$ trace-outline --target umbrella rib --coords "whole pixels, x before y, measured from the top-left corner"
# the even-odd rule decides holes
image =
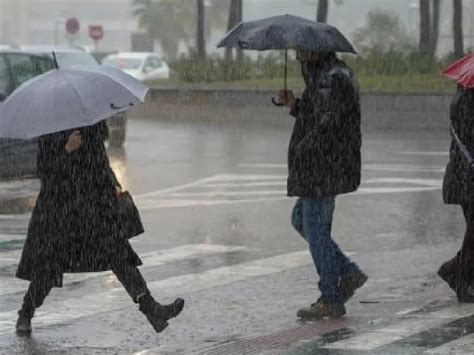
[[[75,94],[79,99],[81,103],[81,110],[83,117],[81,117],[82,121],[86,122],[87,124],[87,120],[83,118],[87,117],[86,116],[85,112],[84,107],[85,106],[81,96],[73,84],[68,79],[66,75],[63,75],[63,79],[67,82],[67,84],[71,86],[72,89]]]

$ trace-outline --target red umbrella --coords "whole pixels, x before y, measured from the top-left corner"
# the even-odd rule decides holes
[[[474,88],[474,53],[472,53],[455,62],[442,71],[443,75],[457,81],[461,85],[466,88]]]

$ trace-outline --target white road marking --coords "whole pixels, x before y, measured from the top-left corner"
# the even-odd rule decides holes
[[[0,243],[5,242],[7,242],[17,240],[23,240],[27,237],[26,236],[25,234],[20,235],[16,234],[0,234]]]
[[[145,268],[159,266],[167,263],[171,263],[193,258],[199,258],[209,255],[222,254],[250,249],[240,246],[233,246],[206,244],[190,244],[178,247],[145,253],[140,255]],[[11,278],[0,278],[0,296],[26,290],[27,282],[13,278],[13,274]],[[113,275],[112,272],[103,272],[99,273],[91,273],[65,274],[64,279],[64,283],[81,282],[99,276],[108,276]],[[0,253],[0,267],[10,266],[15,268],[18,264],[21,254],[21,250],[10,252]]]
[[[373,350],[377,348],[405,338],[415,334],[446,323],[452,320],[473,315],[474,313],[474,308],[468,304],[450,306],[440,310],[419,315],[411,315],[409,319],[404,319],[397,321],[390,325],[370,332],[362,333],[351,338],[339,341],[324,346],[321,348],[329,349],[369,351]]]
[[[442,166],[426,166],[420,165],[398,164],[367,164],[362,166],[362,170],[377,171],[392,171],[415,172],[444,172],[446,167]]]
[[[438,347],[425,351],[424,354],[437,354],[441,355],[452,354],[472,354],[474,341],[474,334],[469,334],[452,341],[444,344]]]
[[[270,169],[274,168],[279,169],[287,169],[288,165],[283,163],[278,163],[280,164],[239,164],[239,167],[242,168],[259,168]]]
[[[221,267],[198,273],[187,274],[148,283],[151,292],[161,298],[188,294],[200,290],[212,288],[256,277],[275,274],[294,268],[312,264],[311,258],[308,251],[299,251],[235,265]],[[36,326],[46,326],[94,315],[99,313],[108,312],[130,306],[132,301],[112,274],[108,284],[110,289],[106,291],[88,295],[78,298],[71,298],[58,302],[47,304],[38,309],[35,319]],[[14,327],[17,315],[15,311],[0,312],[0,335],[14,332]],[[345,253],[350,256],[355,253]]]
[[[228,205],[232,205],[248,203],[262,203],[278,201],[288,200],[288,197],[267,197],[263,198],[240,199],[236,200],[167,200],[161,199],[157,201],[151,201],[139,205],[139,209],[143,211],[159,209],[166,208],[179,208],[190,207],[203,206]]]
[[[9,214],[0,214],[0,220],[20,220],[25,221],[29,219],[31,215],[32,214],[28,213],[26,214],[17,214],[13,215]]]
[[[378,164],[362,164],[362,170],[387,171],[397,171],[420,172],[443,172],[446,166],[428,166],[412,164]],[[239,164],[239,168],[270,169],[287,169],[287,164]],[[413,152],[412,156],[413,155],[431,155],[435,156],[442,155],[450,155],[448,153],[439,154],[442,152],[420,152],[420,154],[413,154],[417,152]],[[405,154],[401,152],[397,152],[397,154]],[[408,151],[407,155],[411,155]]]
[[[425,156],[449,156],[449,154],[450,154],[448,150],[444,151],[402,151],[396,152],[396,154],[403,155]]]
[[[190,183],[163,190],[159,190],[137,197],[137,204],[141,210],[151,210],[165,208],[177,208],[199,206],[230,205],[234,204],[277,201],[286,200],[286,175],[252,174],[229,174],[225,175],[216,175]],[[361,188],[354,194],[347,195],[358,195],[392,193],[420,192],[441,189],[442,180],[430,178],[414,178],[388,177],[386,178],[373,178],[364,180]],[[387,186],[369,186],[374,184],[381,184]]]
[[[183,196],[198,197],[200,196],[207,197],[232,196],[260,195],[278,195],[285,194],[287,190],[280,189],[282,190],[260,190],[250,191],[252,190],[246,191],[221,191],[199,192],[194,192],[174,193],[168,195],[174,197],[185,197]]]

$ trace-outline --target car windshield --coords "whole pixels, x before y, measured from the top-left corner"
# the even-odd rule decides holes
[[[132,58],[114,57],[111,57],[104,59],[103,64],[112,66],[127,70],[135,70],[139,69],[142,63],[142,60],[137,58]]]
[[[100,65],[97,61],[91,54],[84,52],[55,52],[59,68],[64,68],[76,65],[95,66]]]

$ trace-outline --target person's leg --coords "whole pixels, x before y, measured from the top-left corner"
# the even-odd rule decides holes
[[[154,298],[152,297],[144,279],[138,268],[128,263],[118,263],[113,266],[112,270],[131,297],[134,302],[139,304],[139,310],[144,313],[156,332],[162,332],[168,325],[168,320],[179,315],[184,306],[184,300],[180,299],[176,299],[173,303],[166,305],[162,305],[154,300]]]
[[[331,238],[331,234],[333,214],[335,206],[335,202],[333,198],[303,198],[303,223],[304,229],[308,236],[310,251],[318,273],[320,277],[319,286],[323,300],[335,304],[342,304],[342,300],[339,293],[338,286],[338,282],[342,269],[338,259],[338,254],[336,245]]]
[[[303,206],[302,199],[298,198],[292,212],[291,223],[294,228],[303,239],[307,242],[308,242],[308,238],[304,232],[303,223]]]
[[[53,287],[52,281],[46,278],[41,280],[32,280],[26,293],[24,297],[22,307],[18,312],[19,316],[16,326],[16,330],[18,334],[23,335],[31,333],[31,320],[33,317],[36,309],[40,307],[43,303],[45,299]]]
[[[300,197],[293,208],[291,221],[294,228],[305,241],[309,243],[307,233],[305,233],[303,222],[303,203]],[[342,252],[337,244],[331,239],[334,249],[335,247],[336,258],[341,266],[341,276],[353,273],[360,273],[360,270],[357,265],[353,262]]]
[[[474,302],[474,295],[469,295],[467,291],[474,281],[474,204],[470,203],[462,206],[466,222],[466,230],[461,249],[460,250],[457,256],[457,269],[455,287],[456,287],[456,291],[459,301],[464,302]]]
[[[338,286],[341,269],[338,258],[336,248],[336,244],[332,241],[331,236],[332,218],[334,210],[335,202],[334,198],[302,198],[303,210],[303,227],[305,232],[308,237],[310,251],[317,271],[320,277],[318,285],[321,293],[321,296],[318,301],[309,307],[298,310],[297,316],[304,319],[338,318],[345,315],[346,311],[344,305]]]
[[[462,247],[453,258],[448,261],[444,262],[438,270],[438,274],[444,281],[448,283],[449,287],[456,293],[460,270],[460,259]],[[469,204],[464,204],[461,206],[466,224],[466,230],[464,238],[465,240],[468,236],[468,224],[470,211]]]

